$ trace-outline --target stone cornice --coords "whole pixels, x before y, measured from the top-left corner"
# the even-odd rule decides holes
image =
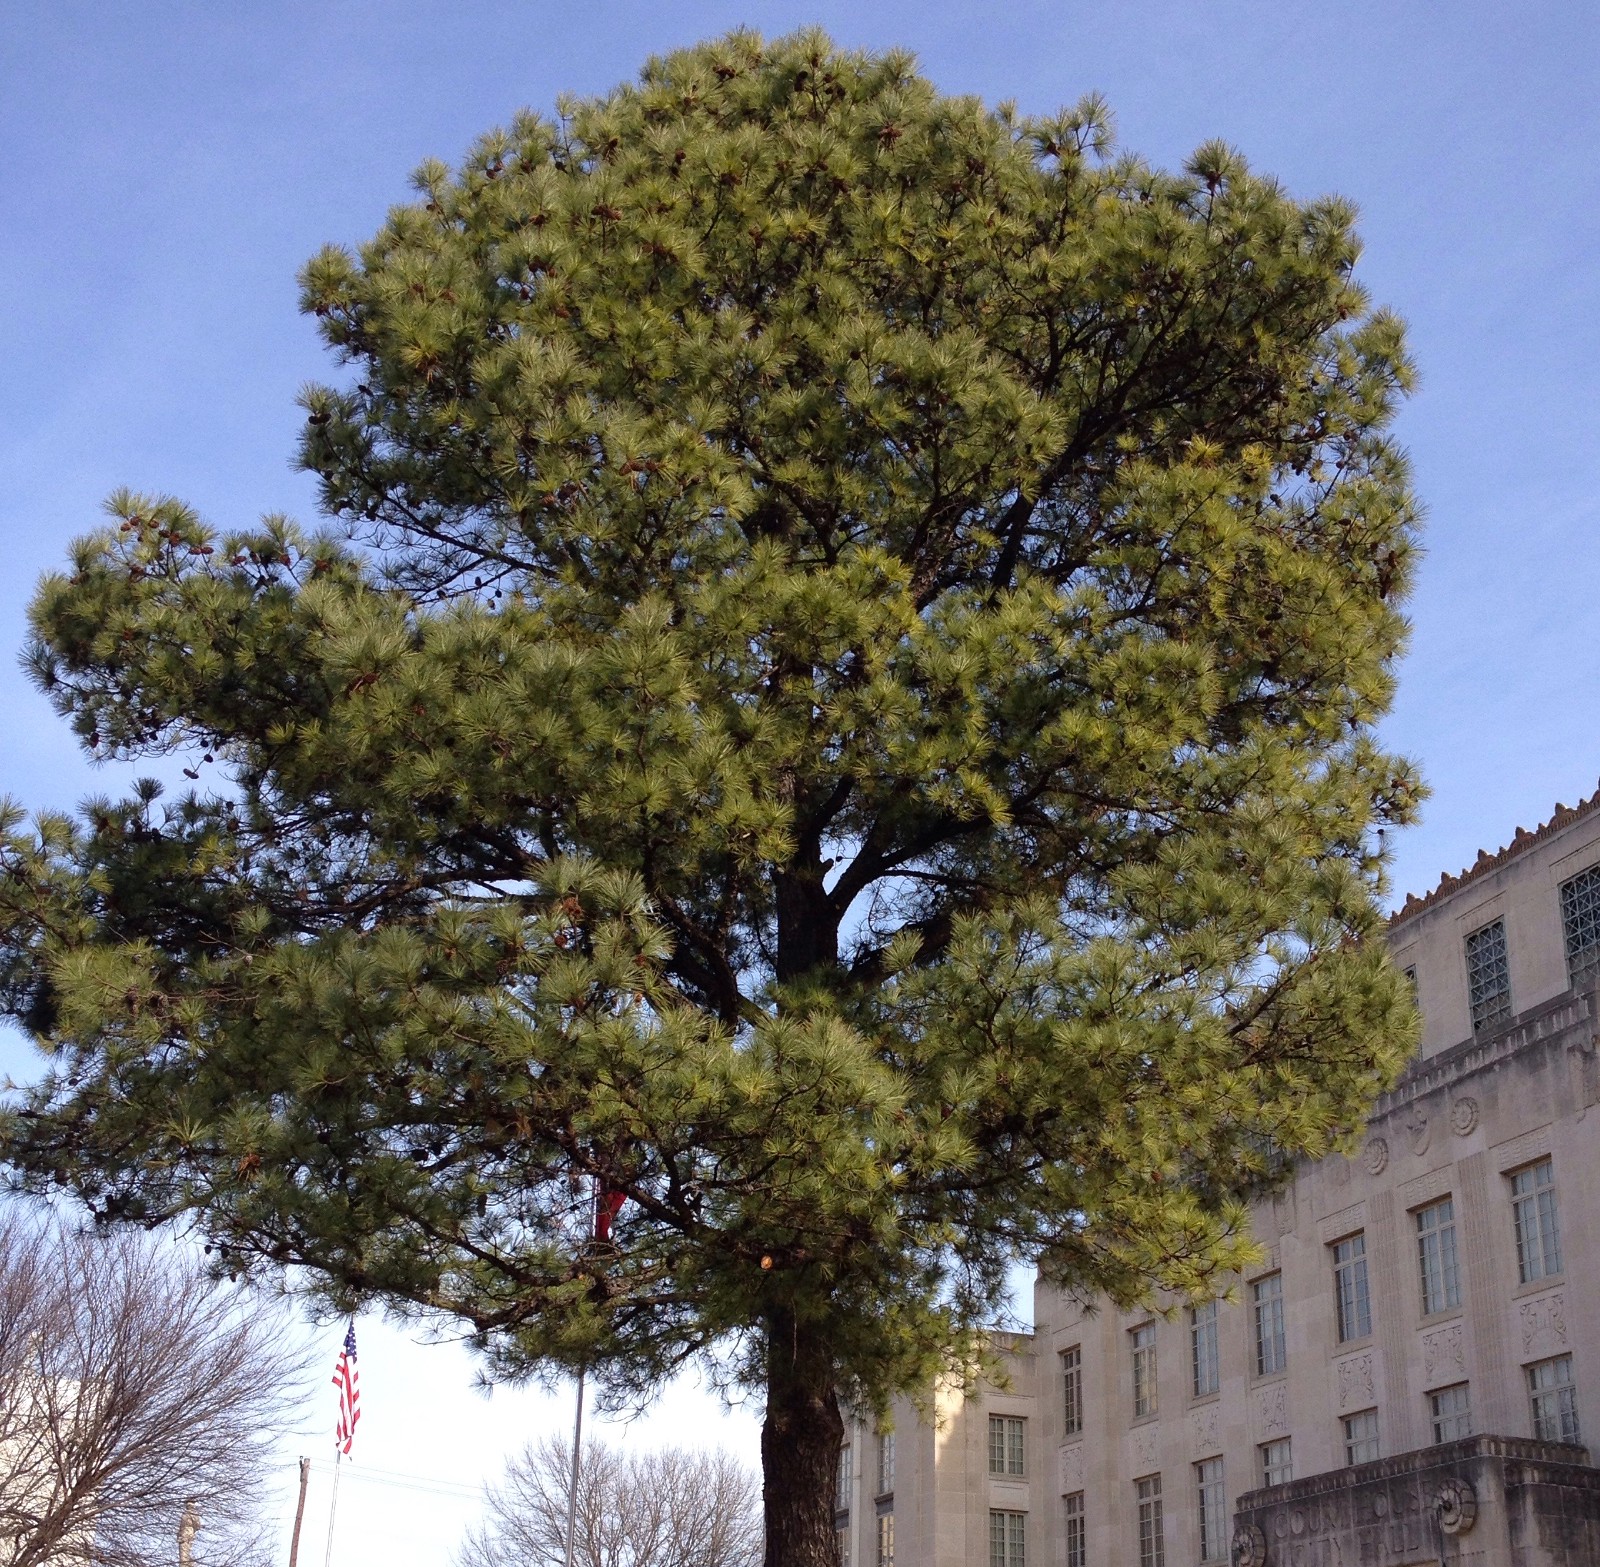
[[[1473,1459],[1496,1459],[1537,1466],[1544,1470],[1576,1471],[1585,1486],[1600,1486],[1600,1473],[1590,1466],[1586,1447],[1494,1434],[1482,1434],[1356,1465],[1334,1469],[1272,1487],[1244,1493],[1236,1500],[1236,1511],[1244,1513],[1283,1504],[1313,1500],[1371,1484],[1440,1469],[1453,1469]]]
[[[1586,1026],[1593,1030],[1593,991],[1567,992],[1518,1016],[1509,1024],[1484,1037],[1470,1039],[1441,1053],[1414,1061],[1394,1088],[1379,1097],[1369,1119],[1370,1124],[1388,1117],[1427,1096],[1502,1065],[1531,1048]]]

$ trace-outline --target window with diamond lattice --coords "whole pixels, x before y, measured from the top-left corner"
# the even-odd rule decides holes
[[[1568,972],[1571,983],[1576,986],[1593,979],[1600,970],[1600,864],[1585,870],[1562,884],[1559,893]]]
[[[1466,952],[1472,1025],[1475,1033],[1484,1031],[1511,1015],[1511,997],[1506,939],[1503,920],[1497,920],[1466,937]]]

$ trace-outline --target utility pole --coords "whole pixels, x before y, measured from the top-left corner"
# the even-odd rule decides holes
[[[299,1460],[299,1485],[297,1505],[294,1521],[288,1567],[297,1567],[297,1561],[301,1529],[307,1493],[311,1461],[309,1457],[303,1456]]]
[[[177,1531],[178,1559],[179,1567],[192,1567],[193,1555],[193,1542],[198,1530],[200,1521],[197,1503],[191,1499],[186,1505],[180,1520]]]

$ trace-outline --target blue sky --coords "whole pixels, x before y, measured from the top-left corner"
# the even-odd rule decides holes
[[[819,21],[848,45],[912,47],[939,86],[1044,111],[1098,88],[1110,99],[1124,144],[1169,165],[1212,136],[1228,140],[1302,196],[1338,190],[1362,208],[1367,286],[1409,320],[1422,386],[1400,422],[1428,515],[1427,548],[1389,741],[1419,761],[1434,791],[1421,824],[1397,844],[1396,893],[1420,889],[1596,786],[1599,540],[1596,317],[1600,286],[1600,11],[1590,5],[1254,0],[872,4],[585,4],[323,0],[319,4],[16,3],[0,36],[0,284],[0,647],[19,647],[28,592],[117,484],[180,494],[221,525],[277,510],[313,517],[311,485],[291,468],[298,386],[328,370],[310,323],[295,313],[295,270],[321,243],[367,238],[423,157],[457,158],[478,133],[524,106],[549,109],[558,91],[597,92],[634,73],[646,55],[745,23],[771,34]],[[396,1400],[370,1462],[471,1477],[546,1410],[538,1400],[471,1403],[465,1361],[453,1351],[420,1352],[374,1326],[367,1361],[390,1352],[415,1396]],[[0,788],[31,806],[67,803],[117,780],[95,776],[9,658],[0,660],[5,729]],[[651,1429],[688,1430],[689,1395]],[[392,1492],[368,1528],[396,1527]],[[410,1427],[427,1399],[438,1417]]]

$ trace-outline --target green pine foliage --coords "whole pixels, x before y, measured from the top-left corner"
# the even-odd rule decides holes
[[[1294,1158],[1339,1147],[1416,1042],[1414,1010],[1381,941],[1382,828],[1408,819],[1420,786],[1373,738],[1391,695],[1417,522],[1404,459],[1386,432],[1411,376],[1399,325],[1352,280],[1359,246],[1345,202],[1296,200],[1219,144],[1166,174],[1117,149],[1100,101],[1042,121],[936,92],[904,55],[842,54],[819,35],[732,36],[649,63],[638,83],[486,136],[458,171],[431,163],[370,244],[322,252],[304,270],[304,301],[347,374],[306,392],[303,453],[338,529],[216,532],[178,502],[123,495],[33,605],[32,671],[96,756],[183,755],[198,784],[182,799],[93,800],[78,816],[4,820],[5,1000],[49,1051],[49,1073],[4,1126],[5,1156],[27,1182],[65,1184],[109,1218],[196,1217],[232,1264],[298,1263],[341,1305],[372,1297],[465,1317],[501,1373],[586,1364],[620,1397],[700,1356],[733,1381],[763,1385],[774,1323],[816,1332],[837,1387],[872,1405],[967,1357],[1015,1259],[1115,1299],[1212,1290],[1250,1254],[1243,1203]],[[584,1245],[594,1185],[626,1194],[611,1243]]]

